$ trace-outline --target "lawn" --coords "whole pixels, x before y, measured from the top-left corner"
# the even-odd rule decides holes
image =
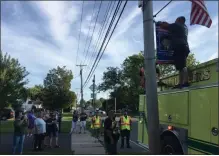
[[[64,133],[69,133],[71,129],[72,123],[71,124],[72,118],[72,114],[70,113],[64,113],[63,116],[61,126],[61,132]],[[0,133],[12,133],[13,131],[13,120],[9,120],[5,121],[0,121]]]

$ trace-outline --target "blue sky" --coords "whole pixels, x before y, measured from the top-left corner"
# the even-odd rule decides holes
[[[77,61],[76,58],[78,43],[78,35],[80,28],[81,9],[82,1],[30,1],[23,2],[15,1],[1,1],[1,48],[3,52],[7,52],[13,57],[19,59],[20,63],[27,68],[30,73],[28,77],[29,81],[28,87],[43,83],[43,80],[50,69],[59,66],[65,66],[73,71],[75,77],[72,81],[72,90],[79,92],[78,88],[80,87],[79,68],[74,65],[85,62],[88,66],[84,68],[84,81],[88,74],[94,60],[93,51],[101,24],[109,1],[103,2],[90,47],[85,61],[85,57],[89,41],[86,45],[86,39],[88,34],[89,26],[91,25],[90,37],[91,35],[95,21],[94,16],[92,19],[92,14],[94,2],[85,1],[85,5],[82,24],[80,46]],[[137,1],[129,1],[126,8],[106,50],[104,55],[99,64],[95,72],[96,78],[96,83],[101,82],[102,74],[107,66],[119,66],[127,56],[137,53],[143,49],[143,36],[142,13]],[[177,16],[185,16],[187,19],[187,24],[189,28],[189,40],[191,51],[195,53],[196,59],[202,62],[218,57],[218,1],[206,1],[207,8],[213,21],[211,28],[207,28],[199,25],[189,26],[189,19],[191,8],[191,2],[187,1],[173,1],[170,5],[161,12],[155,19],[170,22],[174,22]],[[155,13],[168,2],[166,1],[153,1],[154,13]],[[93,83],[90,81],[84,91],[84,98],[89,100],[91,91],[87,88]],[[106,97],[108,93],[99,93],[97,97]],[[95,9],[96,13],[100,3],[98,0]],[[97,51],[94,52],[96,58]]]

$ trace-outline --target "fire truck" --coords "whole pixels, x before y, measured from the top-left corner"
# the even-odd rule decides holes
[[[172,89],[167,86],[173,86],[178,84],[178,74],[174,74],[163,78],[161,78],[161,82],[168,85],[158,87],[158,101],[160,132],[161,150],[162,154],[212,154],[216,155],[219,154],[219,121],[218,86],[218,58],[213,60],[200,64],[190,70],[189,79],[191,86],[183,89]],[[139,95],[139,109],[140,115],[138,125],[138,143],[142,146],[148,148],[147,112],[146,95]]]

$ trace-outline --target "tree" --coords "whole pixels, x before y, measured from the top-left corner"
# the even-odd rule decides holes
[[[33,100],[37,100],[38,99],[42,100],[43,92],[43,86],[41,85],[35,85],[34,87],[26,89],[28,90],[28,94],[27,92],[28,96],[29,97]]]
[[[16,107],[16,105],[20,105],[22,103],[19,101],[23,101],[25,99],[26,95],[26,90],[24,86],[28,83],[28,80],[26,78],[29,73],[27,72],[25,67],[21,66],[18,60],[10,57],[11,56],[6,53],[5,56],[1,50],[0,55],[0,107],[2,108],[7,107],[11,104],[12,106]]]
[[[121,66],[121,68],[115,67],[108,67],[106,72],[104,72],[102,80],[104,81],[99,85],[99,90],[102,91],[110,91],[110,99],[105,102],[103,102],[103,107],[106,109],[114,109],[114,98],[116,98],[117,104],[117,109],[121,109],[127,106],[128,104],[128,108],[132,110],[134,112],[138,110],[139,99],[139,95],[144,93],[144,91],[140,86],[140,79],[139,72],[141,67],[144,67],[144,59],[143,55],[140,53],[128,57],[124,60]],[[176,71],[174,66],[172,65],[159,65],[159,67],[161,71],[161,77],[172,73]],[[196,60],[193,53],[190,53],[187,60],[187,65],[189,68],[200,63],[196,61]]]
[[[159,68],[161,72],[161,77],[164,76],[168,75],[172,73],[176,72],[174,65],[165,64],[163,65],[159,65]],[[199,64],[199,63],[195,58],[195,57],[194,53],[190,53],[187,58],[187,67],[190,68]]]
[[[72,78],[73,80],[73,75],[71,71],[66,69],[64,65],[64,67],[59,67],[58,65],[57,69],[54,69],[50,70],[46,77],[44,81],[43,98],[43,103],[45,107],[53,108],[55,109],[66,108],[70,107],[73,102],[76,98],[76,96],[74,92],[70,91],[71,83]]]
[[[116,67],[108,67],[106,72],[103,73],[103,79],[102,77],[103,82],[104,83],[102,83],[98,86],[98,90],[101,91],[106,91],[112,89],[116,88],[114,87],[121,84],[122,82],[121,77],[122,79],[121,75],[122,77],[122,72],[118,67],[114,68]]]

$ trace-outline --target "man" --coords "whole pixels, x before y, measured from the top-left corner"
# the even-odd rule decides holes
[[[86,126],[87,115],[84,111],[83,108],[82,111],[80,115],[80,132],[79,132],[80,134],[83,128],[84,134],[87,132],[85,132],[86,128]]]
[[[61,133],[61,129],[62,115],[62,110],[59,110],[58,113],[58,118],[57,122],[58,120],[59,133]]]
[[[46,132],[46,124],[44,120],[42,119],[43,115],[41,111],[37,112],[37,116],[36,114],[37,117],[34,122],[35,135],[34,136],[34,150],[37,151],[37,150],[41,151],[43,150],[42,147],[42,143],[44,139],[44,136]]]
[[[50,144],[49,147],[52,148],[52,142],[54,138],[55,140],[55,148],[59,148],[60,147],[58,143],[58,123],[56,118],[56,114],[54,112],[47,121],[48,127],[48,135],[50,140]]]
[[[16,149],[17,149],[19,154],[22,154],[23,150],[23,146],[25,137],[25,133],[28,125],[27,116],[23,116],[22,113],[23,112],[15,112],[14,130],[13,143],[13,154],[16,154]]]
[[[114,113],[113,111],[109,111],[108,113],[108,117],[105,119],[104,124],[104,145],[106,152],[106,154],[112,155],[116,155],[117,153],[117,143],[118,137],[117,139],[117,134],[115,133],[114,132],[116,125],[114,122],[115,121],[114,118]]]
[[[130,143],[130,138],[131,122],[131,117],[127,115],[127,111],[125,111],[123,116],[120,117],[120,121],[119,121],[121,133],[121,148],[124,148],[124,137],[126,137],[126,144],[127,148],[131,148]]]
[[[101,120],[100,116],[98,114],[98,110],[97,112],[96,110],[95,115],[92,119],[93,127],[94,131],[94,135],[98,140],[100,135]]]
[[[72,128],[70,134],[73,134],[71,133],[76,132],[76,128],[78,119],[78,114],[76,110],[74,110],[72,118]]]
[[[188,73],[186,65],[186,60],[190,51],[187,39],[188,33],[188,29],[186,25],[185,26],[185,21],[186,21],[185,17],[181,16],[176,19],[175,23],[170,24],[166,22],[158,22],[157,25],[164,29],[168,30],[171,34],[171,46],[174,52],[173,54],[174,64],[177,71],[178,69],[179,73],[179,84],[174,87],[175,88],[189,87],[188,78]]]

